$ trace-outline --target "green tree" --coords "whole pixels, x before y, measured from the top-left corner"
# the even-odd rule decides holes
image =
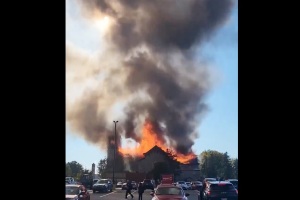
[[[66,175],[67,177],[71,177],[72,176],[72,172],[71,168],[67,163],[66,165]]]
[[[82,173],[83,174],[87,174],[92,175],[92,171],[87,169],[84,169]]]
[[[106,170],[107,168],[107,158],[103,158],[105,159],[100,159],[100,160],[97,166],[98,170],[98,174],[101,176]]]
[[[238,159],[236,158],[234,159],[232,159],[231,162],[233,170],[233,178],[238,179]]]
[[[200,157],[200,173],[205,177],[218,177],[226,179],[229,178],[233,177],[233,170],[231,160],[228,155],[226,151],[226,153],[221,153],[217,151],[212,150],[209,150],[202,152],[199,157]]]
[[[233,177],[233,169],[232,165],[231,160],[229,157],[227,152],[225,152],[222,157],[221,160],[221,167],[219,173],[218,172],[219,177],[223,178],[224,179],[228,179]]]
[[[71,176],[75,178],[76,179],[80,179],[81,174],[82,176],[83,170],[83,166],[79,163],[75,161],[71,161],[73,162],[69,162],[65,165],[69,166],[69,167],[71,170]],[[68,168],[67,166],[66,168]]]

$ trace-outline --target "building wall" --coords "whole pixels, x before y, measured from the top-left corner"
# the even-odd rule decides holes
[[[167,160],[165,158],[161,153],[157,152],[152,152],[148,154],[147,155],[144,159],[140,160],[139,165],[139,172],[144,173],[146,173],[150,171],[154,168],[154,163],[157,162],[162,162]]]
[[[191,165],[180,165],[181,170],[181,174],[175,177],[176,179],[176,181],[186,181],[199,180],[201,179],[200,174],[200,172],[199,165],[195,164]]]

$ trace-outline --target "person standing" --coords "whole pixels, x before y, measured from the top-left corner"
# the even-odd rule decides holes
[[[144,189],[143,184],[141,181],[138,186],[138,192],[139,196],[138,200],[142,200],[142,196],[144,192]]]
[[[200,190],[200,199],[203,200],[203,194],[206,188],[206,180],[204,179],[202,183],[202,186]]]
[[[129,193],[133,199],[133,197],[134,197],[131,192],[132,188],[132,184],[130,180],[128,180],[127,182],[126,189],[125,198],[126,200]]]

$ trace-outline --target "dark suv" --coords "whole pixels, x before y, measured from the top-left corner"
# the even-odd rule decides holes
[[[203,200],[221,200],[225,199],[228,200],[238,200],[238,193],[232,183],[225,181],[210,181],[212,182],[207,182],[207,186],[205,190],[203,192]]]
[[[143,184],[143,186],[145,190],[148,189],[154,190],[154,186],[151,180],[149,179],[144,179]]]

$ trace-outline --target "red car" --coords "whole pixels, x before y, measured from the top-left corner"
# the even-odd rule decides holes
[[[181,187],[175,186],[171,184],[162,184],[158,185],[156,190],[154,191],[156,192],[152,192],[149,194],[153,197],[152,200],[188,200],[188,198],[186,198],[190,195],[189,193],[185,193]]]
[[[66,200],[72,200],[76,199],[81,200],[90,200],[90,195],[89,193],[83,185],[68,184],[67,186],[66,184],[66,190],[65,192]]]

